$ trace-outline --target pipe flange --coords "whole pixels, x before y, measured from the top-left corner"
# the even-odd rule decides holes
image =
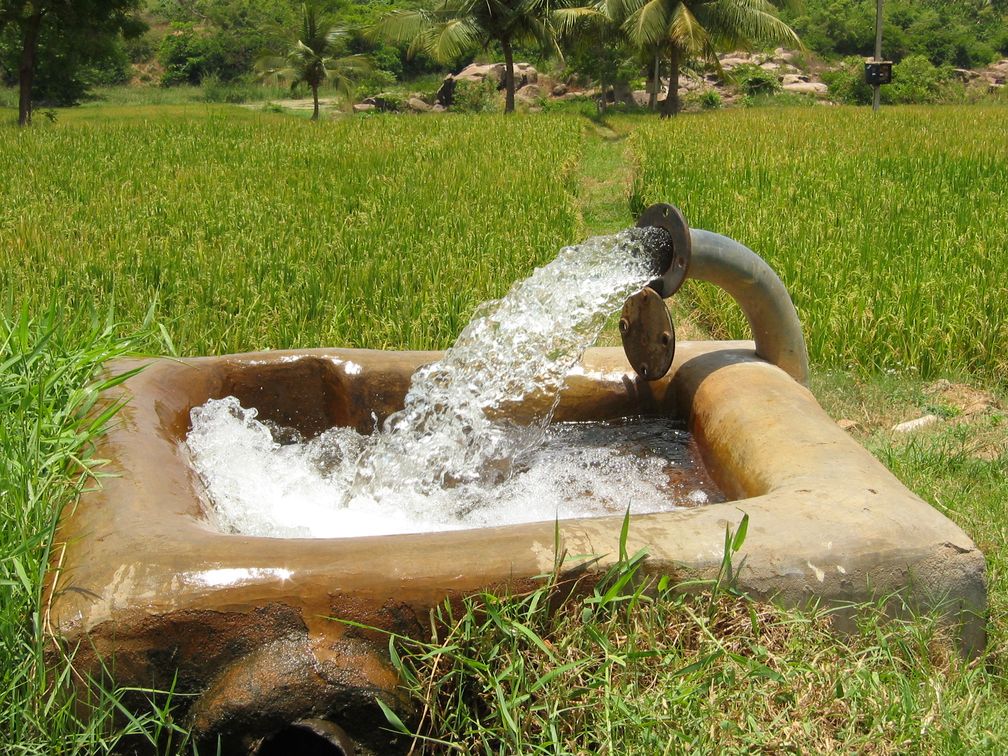
[[[671,261],[660,277],[651,281],[648,286],[663,298],[668,298],[678,290],[688,275],[691,256],[691,241],[690,230],[681,211],[671,204],[658,203],[649,207],[640,215],[636,224],[638,228],[656,227],[665,230],[671,238],[672,250]]]
[[[668,311],[662,298],[655,290],[646,287],[626,300],[622,310],[619,328],[625,354],[632,367],[641,378],[650,381],[658,380],[666,375],[672,363],[675,353],[675,331]]]

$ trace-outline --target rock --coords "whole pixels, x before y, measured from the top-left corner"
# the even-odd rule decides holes
[[[534,103],[539,101],[542,96],[540,89],[536,84],[527,84],[516,91],[515,95],[517,100],[527,103]]]
[[[793,64],[797,56],[797,52],[780,47],[779,47],[774,50],[774,58],[777,60]]]
[[[785,74],[782,79],[782,84],[785,86],[800,83],[806,83],[810,81],[808,76],[803,74]]]
[[[821,82],[797,82],[790,84],[786,84],[782,87],[784,91],[815,96],[824,96],[828,93],[828,89],[827,85]]]
[[[761,69],[769,71],[777,71],[781,66],[777,63],[772,61],[768,61],[761,64],[760,67]]]
[[[504,88],[504,82],[506,75],[506,65],[502,63],[478,64],[473,63],[467,66],[457,74],[449,74],[442,83],[435,96],[435,101],[446,108],[452,106],[455,86],[458,81],[471,81],[479,83],[488,79],[494,82],[498,89]],[[514,74],[516,91],[526,85],[536,83],[539,77],[538,71],[531,65],[527,63],[514,63]]]
[[[632,95],[634,103],[637,107],[647,107],[650,101],[650,92],[643,90],[633,90]]]
[[[729,56],[731,57],[726,57],[720,60],[721,67],[726,70],[729,70],[740,65],[750,64],[752,61],[747,57]]]
[[[932,414],[928,414],[918,418],[900,423],[892,427],[892,431],[898,433],[904,433],[911,432],[930,425],[938,421],[938,416]]]
[[[854,430],[860,428],[860,424],[856,421],[849,419],[841,419],[837,421],[837,425],[842,429],[846,431]]]
[[[979,78],[980,74],[969,69],[955,68],[952,71],[953,77],[965,83],[969,83],[969,82]]]
[[[365,98],[361,102],[361,104],[373,105],[378,110],[384,112],[394,112],[398,110],[400,106],[400,100],[396,97],[389,95],[383,93]]]
[[[435,103],[431,108],[431,112],[438,112],[438,113],[447,111],[445,107],[439,103]]]
[[[562,83],[558,83],[552,87],[551,93],[553,97],[561,97],[567,93],[568,89],[566,85]]]
[[[363,103],[357,103],[353,105],[353,112],[368,112],[373,111],[377,109],[375,105],[371,103],[361,102]]]
[[[406,105],[408,109],[417,112],[427,112],[431,110],[431,106],[423,100],[416,96],[408,98]]]

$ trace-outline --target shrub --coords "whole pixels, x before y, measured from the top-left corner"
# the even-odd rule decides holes
[[[948,78],[923,55],[911,55],[894,65],[892,85],[883,88],[882,96],[885,102],[898,103],[935,103],[939,98],[941,84]]]
[[[776,74],[754,65],[747,64],[736,67],[731,73],[731,78],[736,82],[743,94],[747,96],[768,95],[780,91],[781,86]]]
[[[721,108],[723,103],[720,94],[715,90],[711,89],[705,91],[700,95],[699,100],[700,107],[705,110]]]
[[[823,73],[822,78],[834,100],[847,104],[867,104],[871,102],[873,95],[872,88],[865,82],[864,71],[864,60],[856,56],[851,56],[844,59],[839,68]]]
[[[497,88],[495,82],[489,79],[485,79],[481,82],[467,81],[457,81],[453,92],[452,109],[465,113],[492,112],[497,109]]]

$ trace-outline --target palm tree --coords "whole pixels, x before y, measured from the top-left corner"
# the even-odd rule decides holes
[[[638,45],[663,49],[668,56],[670,75],[669,91],[663,104],[662,117],[678,114],[680,106],[678,93],[680,65],[685,61],[698,59],[717,65],[717,50],[751,46],[755,43],[802,45],[793,29],[774,15],[774,6],[767,0],[623,0],[626,28],[632,40]]]
[[[546,51],[560,53],[553,24],[553,10],[557,0],[438,0],[433,9],[395,10],[377,23],[371,31],[394,42],[409,42],[411,54],[422,50],[441,62],[451,61],[461,54],[478,46],[485,48],[494,40],[500,44],[505,60],[505,113],[513,113],[515,106],[515,91],[513,45],[523,43],[537,43]]]
[[[323,32],[316,8],[313,4],[303,4],[302,9],[302,26],[299,36],[285,56],[266,57],[257,62],[257,68],[261,77],[278,76],[291,81],[291,90],[303,82],[311,88],[313,99],[313,122],[319,118],[319,105],[318,90],[323,81],[330,80],[337,92],[349,101],[352,97],[354,78],[371,70],[372,66],[366,56],[360,55],[333,57],[339,41],[346,33],[341,29],[333,29]]]
[[[773,14],[774,7],[769,0],[597,0],[590,5],[561,12],[563,25],[567,30],[581,23],[592,23],[597,27],[603,18],[620,26],[639,49],[654,51],[656,63],[661,55],[668,56],[670,75],[669,91],[663,103],[662,117],[678,114],[680,107],[678,93],[680,66],[685,62],[698,59],[718,66],[717,49],[735,49],[761,43],[802,45],[795,31]]]

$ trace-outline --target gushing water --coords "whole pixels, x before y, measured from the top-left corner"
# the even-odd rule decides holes
[[[587,442],[571,430],[546,430],[565,378],[598,335],[608,314],[655,275],[656,230],[634,229],[564,248],[553,261],[516,284],[503,299],[482,304],[443,359],[415,373],[402,410],[390,416],[381,428],[366,437],[349,428],[333,428],[314,439],[281,445],[272,429],[256,419],[256,410],[241,408],[233,396],[192,409],[192,429],[187,440],[195,467],[207,485],[213,517],[221,529],[255,535],[332,537],[461,528],[623,511],[632,499],[635,512],[667,508],[668,454],[646,449],[674,441],[653,439],[654,433],[682,434],[663,425],[642,432],[650,441],[630,452],[614,447],[612,438]],[[521,420],[513,418],[520,404]]]

